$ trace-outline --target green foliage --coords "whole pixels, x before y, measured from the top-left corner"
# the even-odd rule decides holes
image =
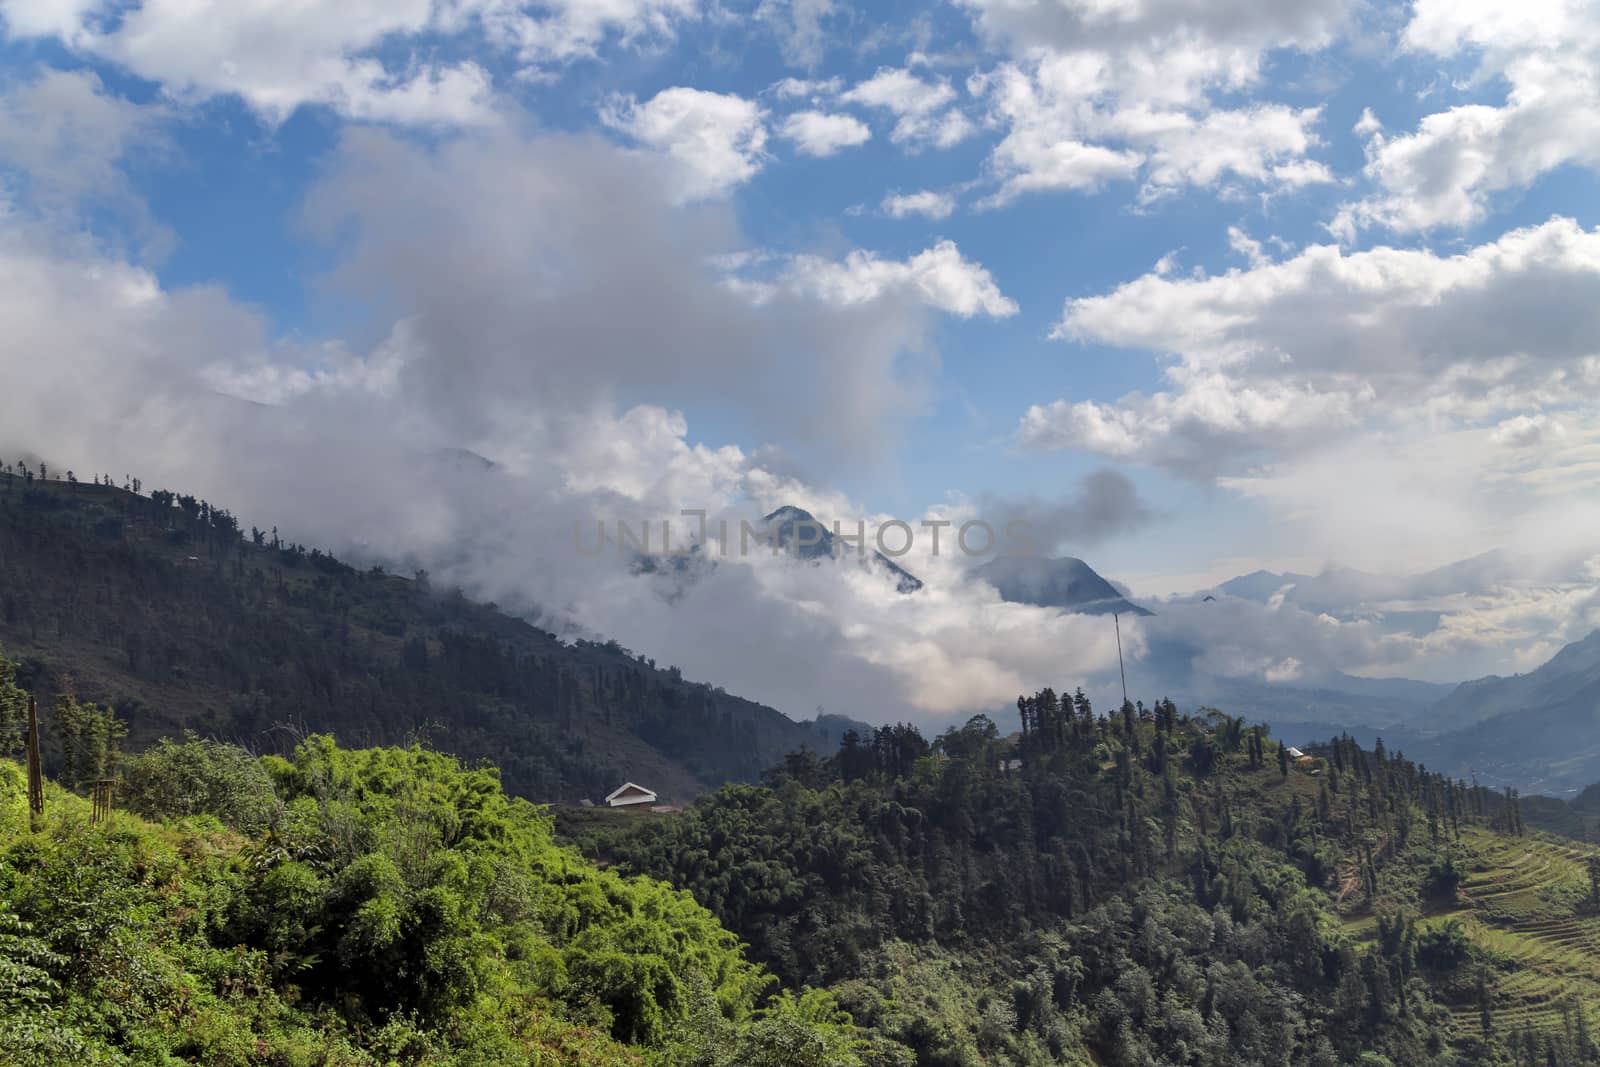
[[[183,818],[201,814],[213,815],[229,828],[248,834],[260,834],[276,823],[283,809],[270,778],[259,761],[241,748],[190,735],[182,743],[165,738],[150,749],[124,760],[118,803],[152,820]]]
[[[121,740],[126,736],[126,725],[116,718],[113,708],[101,708],[93,703],[80,703],[70,691],[57,694],[54,710],[55,716],[54,725],[59,732],[63,756],[62,778],[71,788],[82,789],[99,779],[108,777],[119,761]]]
[[[552,840],[545,812],[503,792],[493,768],[471,768],[426,748],[342,750],[326,737],[310,737],[287,759],[270,757],[254,764],[236,748],[193,740],[160,746],[132,763],[130,797],[170,822],[157,826],[120,812],[99,828],[87,826],[87,803],[53,788],[44,827],[29,833],[25,819],[6,819],[0,837],[0,1062],[41,1062],[46,1049],[66,1062],[350,1065],[717,1064],[739,1062],[858,1067],[854,1026],[821,994],[761,1001],[773,980],[743,956],[739,941],[685,893],[659,882],[598,870]],[[717,1059],[725,1049],[741,1050],[748,1060]]]
[[[1462,834],[1506,841],[1480,828],[1492,806],[1486,793],[1430,774],[1396,754],[1359,752],[1348,738],[1334,740],[1318,764],[1272,760],[1264,731],[1217,711],[1189,719],[1166,701],[1095,718],[1086,700],[1046,691],[1018,702],[1024,732],[1007,740],[978,720],[926,744],[906,726],[847,736],[833,761],[796,757],[771,774],[767,787],[728,786],[673,819],[567,819],[586,851],[689,888],[789,984],[827,984],[866,1037],[927,1067],[1091,1063],[1113,1067],[1389,1063],[1425,1067],[1521,1063],[1511,1048],[1461,1021],[1474,993],[1461,984],[1479,952],[1463,923],[1419,924],[1416,909],[1452,903],[1470,864]],[[1565,1067],[1596,1062],[1586,1038],[1538,1037],[1541,1060]],[[1327,758],[1346,770],[1337,790],[1323,785]],[[1576,903],[1545,896],[1538,906],[1566,915]],[[1507,954],[1506,974],[1529,978]]]
[[[17,667],[6,655],[4,647],[0,645],[0,758],[8,758],[14,755],[23,745],[27,719],[27,693],[16,683]]]
[[[243,537],[231,514],[202,500],[159,490],[144,496],[106,485],[22,484],[0,473],[0,541],[0,640],[21,657],[16,684],[38,694],[41,715],[48,716],[57,694],[76,684],[77,698],[116,708],[135,749],[190,729],[269,751],[283,744],[285,726],[394,745],[427,736],[466,759],[493,758],[509,791],[540,800],[597,799],[631,777],[677,800],[730,780],[752,780],[787,751],[819,740],[823,733],[763,706],[688,680],[612,643],[567,641],[453,591],[340,561],[326,553],[270,538]],[[59,740],[47,729],[47,771],[59,773]],[[0,755],[4,755],[6,705],[0,683]],[[75,765],[59,776],[75,784],[88,773]]]

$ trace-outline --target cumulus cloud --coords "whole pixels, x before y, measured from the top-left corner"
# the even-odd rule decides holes
[[[903,261],[888,261],[864,251],[851,252],[842,262],[808,256],[796,257],[786,278],[789,284],[800,291],[813,293],[835,305],[850,306],[873,302],[896,293],[910,294],[936,308],[964,317],[982,314],[991,317],[1007,317],[1019,311],[1016,302],[1003,294],[991,275],[979,265],[965,259],[954,242],[946,240]]]
[[[534,4],[521,0],[434,0],[446,25],[458,24],[475,16],[488,28],[492,40],[515,46],[522,60],[537,65],[596,57],[602,45],[613,38],[625,46],[671,41],[680,25],[698,18],[701,9],[698,0],[607,0],[602,4],[589,0],[539,0]]]
[[[897,117],[890,136],[895,143],[919,146],[951,147],[975,132],[975,127],[965,114],[951,106],[958,95],[948,82],[925,80],[906,68],[882,68],[872,76],[839,95],[841,102],[887,111]]]
[[[1151,4],[1062,4],[1017,0],[966,0],[980,32],[1014,58],[974,78],[971,86],[988,101],[991,124],[1007,131],[989,158],[989,174],[998,187],[984,202],[988,207],[1007,205],[1024,194],[1055,190],[1092,192],[1107,183],[1145,175],[1140,195],[1148,201],[1192,186],[1231,192],[1236,188],[1286,189],[1334,180],[1325,165],[1307,157],[1319,142],[1314,130],[1321,112],[1263,101],[1230,108],[1214,103],[1216,93],[1246,93],[1257,85],[1266,56],[1280,49],[1317,50],[1331,43],[1349,22],[1352,6],[1344,0],[1287,5],[1250,1],[1210,6],[1181,0]]]
[[[1209,49],[1207,69],[1214,72],[1235,71],[1235,81],[1254,77],[1261,52],[1273,47],[1319,48],[1329,43],[1347,24],[1354,6],[1349,0],[1316,0],[1288,5],[1267,0],[1232,0],[1226,3],[1209,3],[1204,0],[1111,0],[1107,2],[1032,0],[963,0],[982,32],[996,42],[1018,50],[1065,51],[1081,48],[1108,49],[1159,41],[1189,41],[1194,49]]]
[[[870,140],[871,130],[866,124],[853,116],[842,114],[831,114],[814,110],[793,113],[785,119],[780,131],[783,137],[794,143],[803,154],[814,157],[829,157],[845,148],[857,146]]]
[[[956,204],[954,197],[949,194],[927,190],[904,194],[894,193],[886,196],[881,205],[883,212],[894,218],[904,218],[917,215],[936,220],[947,218],[954,212]]]
[[[1023,441],[1038,446],[1076,446],[1112,456],[1209,474],[1253,450],[1311,446],[1347,427],[1382,428],[1421,419],[1475,422],[1587,394],[1600,374],[1593,337],[1600,321],[1600,234],[1558,217],[1450,257],[1419,249],[1380,248],[1347,254],[1332,246],[1314,246],[1280,262],[1255,261],[1249,269],[1193,279],[1151,273],[1105,294],[1069,301],[1053,336],[1177,356],[1164,373],[1170,389],[1108,403],[1063,400],[1030,408],[1020,427]]]
[[[1494,443],[1515,448],[1528,448],[1553,439],[1560,440],[1566,436],[1566,431],[1558,420],[1541,413],[1519,415],[1506,419],[1495,426],[1490,435],[1490,440]]]
[[[1466,103],[1423,116],[1415,131],[1386,138],[1368,110],[1356,130],[1368,136],[1366,174],[1377,188],[1373,196],[1348,206],[1334,225],[1347,238],[1360,226],[1377,225],[1403,232],[1466,227],[1484,218],[1493,197],[1525,189],[1542,175],[1568,163],[1600,169],[1600,14],[1584,0],[1557,0],[1521,6],[1418,0],[1401,40],[1407,50],[1434,59],[1476,58],[1473,86],[1506,85],[1502,104]]]
[[[762,556],[729,559],[683,590],[632,573],[621,553],[579,554],[573,533],[580,522],[682,520],[680,508],[697,506],[734,521],[789,502],[847,522],[863,510],[736,447],[699,443],[675,406],[631,403],[620,389],[703,404],[709,398],[752,414],[755,435],[817,457],[841,447],[868,456],[916,394],[903,358],[928,344],[935,315],[1005,315],[1014,309],[986,273],[946,243],[905,259],[748,256],[738,270],[768,270],[761,299],[728,282],[729,253],[746,247],[726,206],[677,206],[664,179],[671,162],[589,138],[488,133],[425,146],[376,129],[348,131],[306,205],[305,230],[328,238],[338,268],[325,280],[378,325],[370,336],[278,340],[262,316],[216,287],[181,288],[36,216],[0,228],[0,368],[13,400],[0,433],[0,453],[32,452],[87,472],[105,466],[208,497],[254,522],[353,557],[415,567],[572,634],[605,634],[688,672],[804,716],[818,706],[868,717],[935,716],[1003,705],[1062,671],[1060,648],[1077,648],[1083,670],[1103,669],[1115,652],[1107,637],[1075,620],[1000,601],[953,573],[942,589],[908,599],[877,575]],[[491,458],[494,467],[459,462],[460,448]]]
[[[604,42],[615,39],[625,44],[669,38],[677,24],[698,14],[697,0],[614,0],[602,5],[579,0],[407,0],[313,0],[293,6],[217,1],[145,0],[126,5],[102,0],[0,0],[0,19],[11,38],[56,38],[67,48],[119,66],[162,87],[173,98],[196,101],[236,95],[268,123],[280,123],[303,105],[323,105],[353,119],[439,126],[485,123],[495,118],[495,94],[488,68],[478,61],[427,61],[416,57],[436,52],[439,40],[464,40],[493,52],[510,52],[533,65],[592,57]],[[412,44],[406,61],[391,60],[393,44]]]
[[[735,95],[681,87],[666,88],[641,105],[634,97],[615,97],[602,112],[603,122],[673,159],[681,173],[680,186],[682,195],[690,199],[718,196],[754,177],[764,164],[767,133],[761,108],[755,102]]]
[[[36,0],[5,0],[0,9],[8,33],[15,37],[56,37],[70,48],[104,59],[160,85],[174,98],[200,100],[220,95],[237,95],[268,122],[280,123],[302,104],[324,104],[352,117],[424,124],[454,124],[486,121],[491,111],[489,74],[477,62],[433,63],[390,69],[374,54],[382,41],[418,36],[435,28],[441,13],[432,2],[397,4],[367,0],[304,3],[287,14],[275,5],[150,0],[119,11],[112,22],[108,3],[43,4]]]

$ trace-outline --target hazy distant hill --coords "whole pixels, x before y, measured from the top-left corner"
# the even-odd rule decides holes
[[[1472,771],[1488,782],[1516,785],[1526,791],[1568,794],[1600,779],[1600,630],[1562,649],[1544,665],[1527,674],[1508,677],[1493,676],[1464,683],[1429,710],[1417,725],[1434,731],[1422,750],[1432,764]]]
[[[1463,683],[1434,707],[1430,724],[1434,729],[1442,731],[1464,727],[1509,713],[1577,707],[1592,709],[1600,706],[1600,630],[1596,630],[1583,639],[1566,646],[1547,662],[1529,673],[1510,677],[1490,676]]]
[[[996,588],[1003,599],[1012,602],[1059,608],[1086,614],[1107,614],[1116,613],[1149,616],[1152,612],[1127,600],[1115,587],[1081,559],[1070,557],[1052,559],[1037,557],[1001,556],[979,567],[976,574]]]
[[[1370,611],[1373,605],[1389,601],[1414,601],[1483,591],[1520,573],[1515,561],[1504,552],[1496,550],[1417,574],[1375,574],[1343,566],[1329,567],[1316,575],[1260,570],[1230,579],[1217,587],[1220,592],[1262,603],[1281,593],[1286,601],[1313,611],[1324,611],[1340,617],[1352,611]],[[1437,612],[1420,612],[1434,617],[1428,628],[1437,623]],[[1385,612],[1385,614],[1415,615],[1419,612]]]
[[[677,800],[729,780],[750,780],[795,747],[816,746],[832,751],[842,730],[837,723],[798,723],[765,706],[687,680],[612,643],[565,642],[519,619],[423,582],[353,567],[315,549],[253,542],[226,512],[188,498],[142,496],[100,485],[31,482],[0,474],[0,643],[47,692],[72,683],[82,699],[114,703],[137,744],[192,728],[270,751],[292,742],[295,732],[330,731],[352,744],[390,743],[424,735],[443,750],[499,763],[509,790],[539,799],[598,798],[628,778]]]

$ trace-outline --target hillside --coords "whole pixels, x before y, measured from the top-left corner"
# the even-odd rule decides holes
[[[283,759],[201,742],[164,746],[127,765],[120,809],[95,826],[88,802],[51,782],[42,817],[29,817],[24,771],[0,758],[0,1063],[124,1066],[193,1063],[214,1067],[646,1067],[653,1064],[692,1067],[865,1067],[872,1050],[824,994],[781,992],[704,909],[667,885],[594,869],[551,840],[549,822],[538,808],[503,793],[492,769],[471,770],[422,747],[349,751],[312,736]]]
[[[1048,690],[1020,702],[1024,734],[1007,740],[981,717],[930,742],[905,726],[847,739],[834,760],[794,757],[762,787],[728,786],[674,820],[625,820],[604,812],[557,823],[587,854],[685,886],[785,981],[827,984],[860,1026],[915,1050],[920,1065],[1247,1065],[1586,1065],[1600,1062],[1592,1036],[1600,1018],[1600,976],[1592,951],[1600,930],[1586,850],[1540,837],[1521,826],[1517,801],[1428,772],[1401,756],[1339,738],[1298,763],[1246,721],[1218,713],[1188,717],[1166,702],[1105,716]]]
[[[1588,787],[1569,799],[1541,796],[1524,797],[1523,804],[1526,820],[1530,825],[1555,835],[1593,844],[1600,844],[1600,783]]]
[[[1426,726],[1439,732],[1471,726],[1504,715],[1545,709],[1558,714],[1570,709],[1600,709],[1600,629],[1581,640],[1565,646],[1548,661],[1531,672],[1511,677],[1491,676],[1463,683],[1436,705]]]
[[[1422,723],[1435,733],[1410,747],[1432,764],[1474,774],[1485,782],[1514,784],[1526,791],[1569,796],[1600,778],[1600,638],[1600,630],[1566,646],[1542,666],[1526,674],[1509,677],[1493,676],[1464,683],[1431,708]]]
[[[298,736],[322,730],[367,745],[422,738],[469,759],[493,759],[511,792],[541,800],[599,799],[624,780],[642,781],[676,802],[729,780],[750,780],[790,749],[836,743],[838,728],[796,723],[775,710],[687,679],[613,644],[564,641],[523,621],[413,577],[354,568],[316,549],[279,542],[274,533],[241,530],[228,512],[185,496],[0,475],[0,646],[24,661],[24,675],[46,699],[69,684],[81,699],[114,704],[135,746],[192,729],[266,751],[286,751]]]

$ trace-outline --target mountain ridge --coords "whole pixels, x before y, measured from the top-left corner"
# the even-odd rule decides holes
[[[1004,600],[1044,607],[1053,607],[1084,614],[1129,614],[1139,616],[1151,616],[1155,613],[1130,601],[1114,586],[1084,561],[1076,557],[999,556],[977,568],[975,574],[995,588]]]
[[[45,482],[0,474],[0,644],[42,678],[45,696],[72,687],[80,698],[116,705],[135,744],[193,729],[268,751],[283,748],[294,736],[326,729],[365,743],[401,743],[421,736],[464,758],[500,762],[508,790],[539,800],[597,799],[626,779],[643,780],[665,798],[683,800],[728,781],[752,781],[791,750],[836,744],[837,725],[796,722],[771,707],[735,696],[606,641],[564,641],[550,632],[426,581],[353,567],[326,553],[241,532],[230,514],[196,499],[85,483]]]

